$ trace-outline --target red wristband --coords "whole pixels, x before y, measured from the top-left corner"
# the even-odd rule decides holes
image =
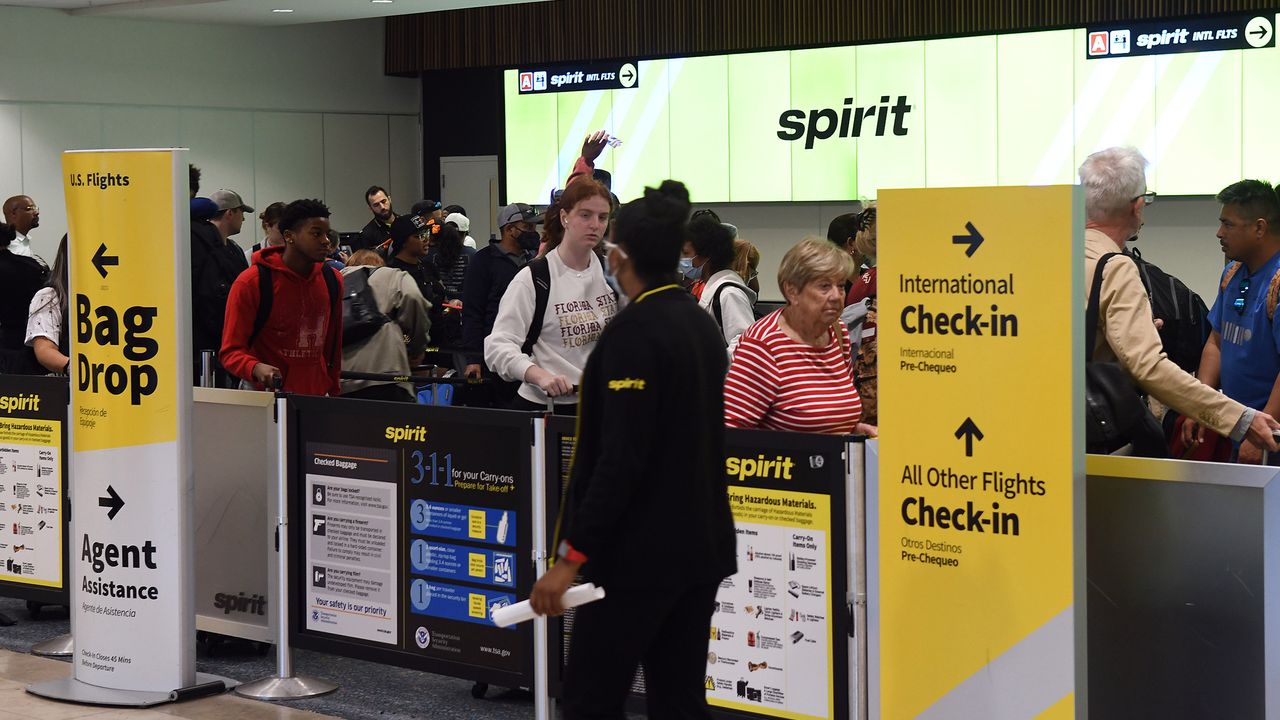
[[[581,564],[585,564],[588,559],[586,555],[575,549],[572,546],[567,540],[562,540],[558,546],[557,553],[558,558]]]

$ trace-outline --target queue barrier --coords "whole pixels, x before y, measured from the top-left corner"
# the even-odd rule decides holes
[[[287,445],[291,547],[289,562],[290,642],[295,646],[498,685],[533,689],[536,717],[550,717],[549,698],[558,695],[571,622],[544,619],[504,630],[491,624],[491,611],[527,597],[536,577],[544,571],[560,496],[574,442],[572,420],[538,413],[443,407],[336,398],[289,397]],[[705,681],[717,717],[847,717],[856,703],[856,647],[851,643],[854,589],[849,587],[850,561],[860,545],[848,521],[850,468],[859,465],[861,454],[847,438],[730,430],[726,464],[740,537],[740,572],[722,584]]]
[[[1280,468],[1092,455],[1086,461],[1088,595],[1087,600],[1088,710],[1094,717],[1280,717],[1280,559]]]
[[[273,489],[279,452],[273,393],[207,388],[194,388],[193,430],[199,442],[193,443],[194,501],[196,544],[195,604],[197,631],[265,643],[276,640],[273,599],[279,596],[269,566],[275,541],[275,526],[270,520],[279,514]]]
[[[289,644],[505,686],[534,688],[540,719],[559,690],[571,619],[501,631],[486,622],[493,607],[525,597],[544,564],[574,443],[572,419],[539,414],[332,398],[287,398],[275,409],[272,394],[197,389],[197,501],[201,552],[197,558],[201,603],[234,586],[230,578],[240,571],[265,587],[264,621],[236,622],[221,608],[201,608],[197,627],[264,642],[280,636],[281,668],[290,671]],[[1087,465],[1089,708],[1102,716],[1212,708],[1221,716],[1271,716],[1280,701],[1280,631],[1273,622],[1280,580],[1274,557],[1280,530],[1274,520],[1280,499],[1275,468],[1089,455]],[[877,498],[877,441],[732,430],[727,435],[730,460],[757,460],[755,469],[731,464],[734,495],[794,492],[828,496],[826,595],[831,671],[804,666],[806,676],[831,677],[829,717],[866,717],[877,647],[875,551],[878,527],[864,509]],[[40,397],[40,411],[15,410],[0,419],[1,492],[17,493],[7,475],[29,464],[15,460],[35,446],[57,459],[60,500],[65,504],[66,472],[61,457],[66,418],[65,379],[0,376],[0,396]],[[750,658],[741,697],[727,661],[740,659],[716,651],[718,668],[708,673],[710,699],[717,717],[769,717],[779,708],[752,709]],[[65,605],[68,590],[0,575],[0,594]],[[747,645],[742,632],[772,637],[741,624],[745,601],[720,599],[740,617],[716,616],[721,643]],[[791,458],[796,474],[784,484],[770,484],[780,478],[749,478],[765,461]],[[277,528],[286,532],[284,567],[287,603],[272,580]],[[343,552],[375,555],[384,565],[365,563],[357,576],[342,572]],[[790,567],[791,558],[754,542],[739,551]],[[358,623],[332,619],[350,610],[340,593],[363,594]],[[272,482],[285,477],[289,494],[280,509],[272,505]],[[371,618],[392,616],[404,632],[382,632]],[[753,570],[749,598],[759,577],[775,589],[791,587]],[[217,452],[215,439],[237,443],[238,453]],[[71,547],[62,521],[63,575]],[[59,439],[52,445],[33,445],[32,432]],[[741,592],[741,574],[725,582],[726,593]],[[272,626],[272,608],[286,615],[287,622]],[[243,527],[217,516],[245,514]],[[291,420],[285,429],[275,420],[282,412]],[[324,487],[324,503],[317,504],[316,486]],[[380,611],[370,590],[383,593]]]
[[[849,717],[858,706],[856,677],[860,666],[856,645],[852,643],[856,576],[849,561],[861,545],[850,508],[854,496],[849,469],[861,466],[861,440],[833,436],[726,429],[726,474],[738,537],[738,573],[722,582],[712,620],[706,681],[708,700],[716,717]],[[547,419],[548,513],[544,521],[552,528],[568,479],[575,441],[574,419],[554,416]],[[551,619],[552,657],[551,697],[561,696],[575,613],[568,611],[562,619]],[[644,695],[644,675],[638,672],[631,689],[637,699]]]
[[[26,600],[30,609],[44,605],[69,606],[68,563],[70,548],[68,522],[70,508],[68,495],[67,412],[69,388],[65,377],[0,375],[0,595]]]

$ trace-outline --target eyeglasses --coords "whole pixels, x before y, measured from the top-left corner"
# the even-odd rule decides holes
[[[26,206],[20,206],[15,209],[19,211],[24,211],[36,213],[39,213],[39,207],[36,205],[30,205]]]
[[[1144,202],[1144,206],[1148,206],[1155,202],[1157,193],[1153,191],[1148,191],[1131,199],[1131,203],[1141,198]]]
[[[1246,308],[1246,298],[1250,285],[1250,277],[1244,277],[1240,282],[1238,296],[1232,302],[1232,306],[1239,315],[1243,315]]]

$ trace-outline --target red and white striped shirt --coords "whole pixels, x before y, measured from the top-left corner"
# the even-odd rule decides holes
[[[725,423],[731,427],[834,434],[852,434],[862,414],[861,401],[853,382],[848,328],[838,320],[838,337],[835,327],[829,330],[829,342],[825,348],[815,348],[790,338],[779,325],[780,309],[761,319],[742,334],[725,382]]]

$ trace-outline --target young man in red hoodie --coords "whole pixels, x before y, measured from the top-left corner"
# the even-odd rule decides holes
[[[288,392],[312,395],[340,395],[339,381],[342,351],[341,276],[323,264],[332,249],[328,236],[330,211],[320,200],[297,200],[287,205],[279,224],[285,245],[261,249],[253,255],[253,266],[241,273],[231,288],[228,300],[221,354],[223,366],[238,377],[251,381],[256,389],[281,388]],[[266,283],[263,275],[269,278],[270,298],[265,322],[259,317]]]

